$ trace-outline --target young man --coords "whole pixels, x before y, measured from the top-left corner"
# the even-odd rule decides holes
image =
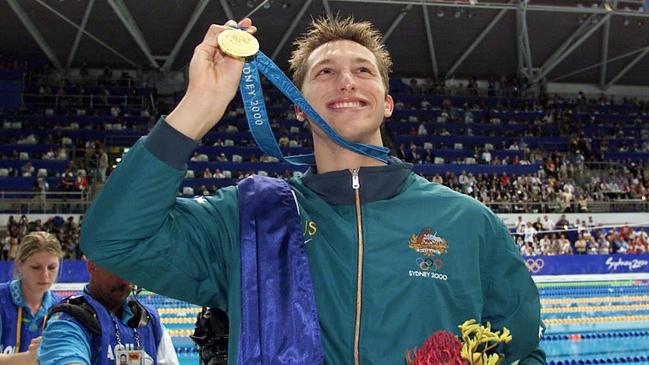
[[[443,329],[458,332],[457,326],[471,318],[511,330],[514,340],[502,349],[508,363],[518,360],[526,364],[545,363],[544,353],[538,348],[541,323],[538,292],[506,228],[494,214],[477,201],[419,177],[410,171],[412,166],[391,158],[387,164],[342,148],[312,123],[316,165],[304,177],[291,179],[288,199],[248,199],[244,181],[240,186],[220,189],[216,196],[176,200],[176,193],[185,173],[186,162],[200,139],[220,120],[237,90],[244,62],[222,55],[216,37],[226,28],[212,25],[191,60],[187,93],[177,107],[127,153],[85,218],[81,241],[85,253],[95,261],[122,276],[159,293],[202,305],[219,307],[228,312],[230,323],[229,355],[243,363],[250,358],[245,345],[250,337],[250,306],[268,298],[248,296],[260,286],[274,283],[277,278],[274,268],[255,285],[247,285],[250,261],[262,269],[275,263],[269,256],[244,256],[251,232],[262,236],[266,243],[282,240],[298,229],[300,249],[305,251],[309,262],[295,276],[310,275],[317,309],[317,344],[323,347],[326,364],[403,364],[405,351],[419,346],[435,331]],[[294,81],[317,112],[344,138],[354,142],[381,145],[379,126],[391,115],[394,103],[388,92],[388,75],[391,63],[378,34],[369,23],[337,19],[317,21],[302,39],[291,59]],[[271,314],[262,324],[261,335],[280,336],[290,328],[272,315],[281,305],[265,310]],[[323,363],[300,361],[301,352],[280,346],[264,363],[297,358],[293,363]],[[287,294],[283,305],[301,310]],[[238,24],[254,31],[249,18]],[[298,120],[307,118],[300,108],[295,108]],[[264,221],[277,216],[275,224],[266,225]],[[308,279],[300,289],[312,287]]]
[[[41,365],[55,365],[126,364],[126,358],[135,358],[142,359],[141,364],[178,365],[178,360],[169,335],[161,324],[159,316],[156,311],[141,304],[129,296],[133,287],[130,283],[120,278],[91,262],[87,262],[87,266],[90,278],[82,296],[68,298],[61,304],[52,308],[50,318],[42,337],[42,342],[38,352],[38,360]]]

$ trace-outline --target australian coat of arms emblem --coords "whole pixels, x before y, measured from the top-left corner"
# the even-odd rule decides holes
[[[422,254],[431,257],[435,255],[440,255],[448,251],[448,245],[446,241],[433,232],[432,228],[425,228],[417,235],[413,234],[410,239],[409,244],[409,248],[413,249]]]

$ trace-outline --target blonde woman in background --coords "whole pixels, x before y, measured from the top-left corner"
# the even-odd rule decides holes
[[[28,365],[37,364],[36,354],[48,309],[59,300],[50,290],[57,277],[63,253],[58,239],[50,233],[39,231],[29,233],[23,238],[16,251],[15,268],[17,279],[9,282],[0,284],[0,365]]]

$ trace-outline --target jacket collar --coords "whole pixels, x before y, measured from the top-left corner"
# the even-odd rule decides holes
[[[394,157],[390,157],[387,165],[375,167],[361,167],[359,171],[360,194],[362,204],[391,198],[399,193],[412,169],[412,164],[405,163]],[[301,179],[304,185],[330,204],[340,205],[355,204],[355,194],[352,185],[352,175],[350,170],[335,171],[317,175],[315,168],[310,168]]]
[[[26,309],[26,313],[31,313],[31,310],[25,301],[24,296],[22,292],[20,280],[13,280],[9,285],[11,296],[12,302],[18,307],[22,307]],[[48,310],[56,301],[50,290],[45,292],[42,300],[41,305],[37,313],[32,314],[32,317],[35,319],[43,317],[46,315]]]

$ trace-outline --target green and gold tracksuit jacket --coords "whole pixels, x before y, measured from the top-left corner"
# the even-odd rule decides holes
[[[513,341],[499,350],[505,354],[507,363],[544,364],[545,356],[538,346],[541,326],[538,292],[505,226],[490,210],[474,199],[428,181],[411,172],[411,166],[393,159],[387,166],[371,167],[320,174],[310,173],[290,181],[297,200],[304,229],[304,237],[320,320],[321,334],[327,364],[378,364],[403,365],[405,351],[420,346],[435,331],[446,329],[458,334],[458,325],[469,319],[492,323],[494,328],[508,327],[513,337]],[[221,307],[228,313],[230,320],[230,359],[236,359],[240,319],[239,213],[236,187],[221,188],[216,195],[189,199],[176,197],[185,174],[186,162],[196,145],[161,120],[148,136],[138,141],[124,156],[84,219],[81,238],[83,250],[90,259],[123,277],[158,293],[200,305]]]

